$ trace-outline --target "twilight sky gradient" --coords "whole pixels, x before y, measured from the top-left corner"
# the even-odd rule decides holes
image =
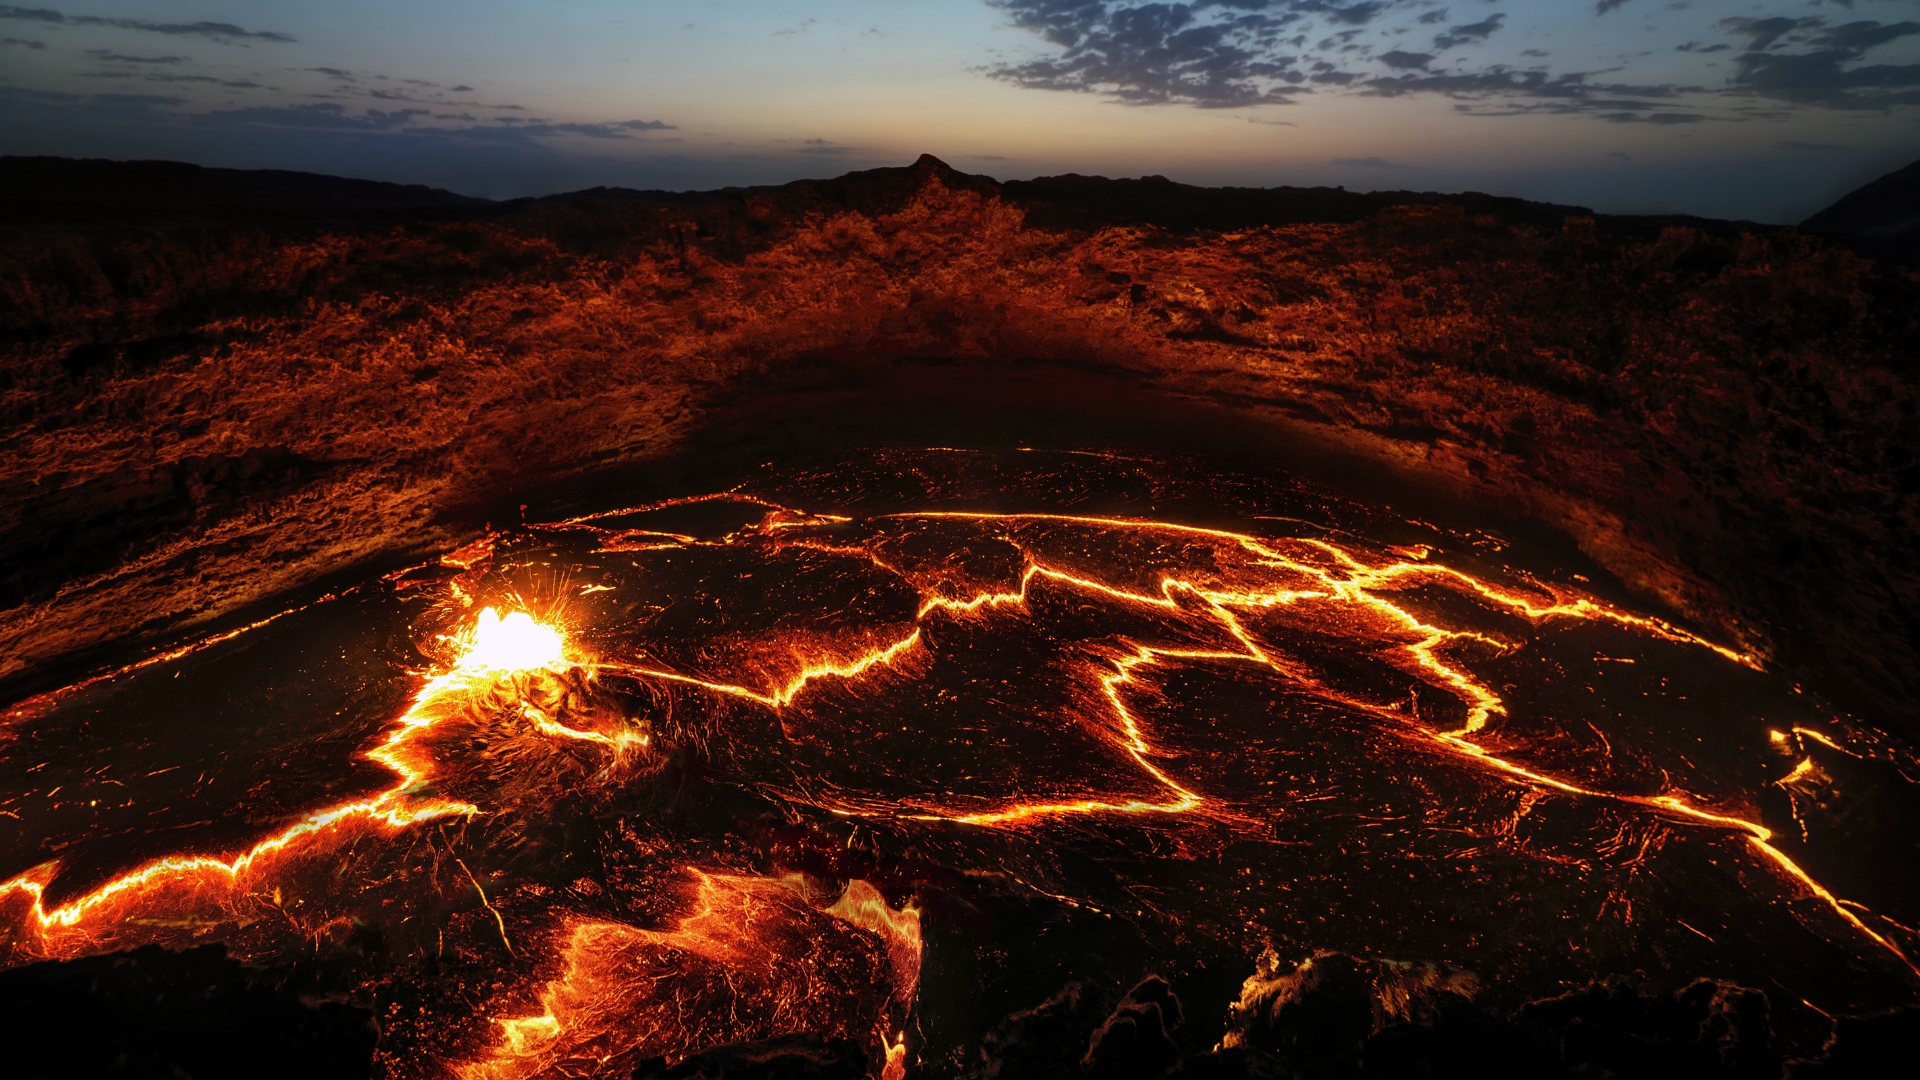
[[[1483,190],[1622,212],[1675,212],[1793,222],[1855,186],[1920,156],[1920,0],[1197,0],[1186,5],[1103,0],[61,0],[58,8],[0,5],[0,153],[174,159],[221,166],[287,168],[428,184],[495,198],[604,185],[682,189],[777,182],[938,155],[960,169],[1013,179],[1056,173],[1155,174],[1200,184],[1342,184],[1355,189]]]

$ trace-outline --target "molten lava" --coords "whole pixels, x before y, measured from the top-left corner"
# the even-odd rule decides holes
[[[479,673],[503,674],[564,666],[563,639],[559,630],[535,622],[531,615],[523,611],[511,612],[503,619],[493,607],[482,609],[475,625],[471,641],[454,666],[458,670]]]
[[[388,1073],[481,1078],[626,1075],[639,1060],[805,1031],[861,1040],[877,1074],[904,1075],[923,949],[915,886],[859,878],[894,858],[940,866],[956,880],[1129,921],[1167,920],[1247,961],[1283,941],[1451,964],[1462,986],[1526,977],[1537,943],[1589,925],[1569,947],[1596,973],[1657,954],[1781,984],[1836,1007],[1911,992],[1913,932],[1817,879],[1837,810],[1816,754],[1889,755],[1771,683],[1756,657],[1512,567],[1448,565],[1432,544],[1392,543],[1326,528],[1239,530],[1133,516],[890,505],[875,513],[832,493],[833,474],[806,474],[756,493],[669,500],[505,532],[346,598],[133,664],[14,708],[7,760],[28,796],[11,802],[0,910],[9,962],[217,939],[249,962],[274,963],[377,936],[386,967],[367,968],[364,985],[420,987],[383,1024]],[[203,684],[208,745],[255,737],[229,818],[198,819],[197,790],[229,784],[212,754],[134,738],[83,764],[59,753],[97,723],[135,724],[143,697]],[[342,746],[359,739],[358,762],[316,760],[300,717]],[[326,644],[351,628],[369,634],[357,676],[325,677],[355,651]],[[1118,867],[1104,884],[1053,858],[1059,849]],[[808,836],[805,859],[758,839],[783,829]],[[1773,798],[1789,799],[1789,836],[1765,822]],[[809,497],[850,513],[794,510]]]

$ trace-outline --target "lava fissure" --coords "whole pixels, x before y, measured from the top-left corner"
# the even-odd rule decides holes
[[[230,911],[246,896],[264,897],[310,935],[341,920],[339,913],[300,916],[280,904],[280,868],[323,845],[397,834],[427,821],[525,812],[472,793],[458,754],[467,730],[486,755],[481,722],[604,765],[584,782],[610,789],[660,766],[670,737],[628,708],[594,705],[629,690],[738,702],[774,717],[787,743],[757,749],[778,759],[823,722],[829,682],[879,693],[929,678],[956,633],[990,641],[1015,619],[1038,635],[1085,624],[1085,638],[1051,658],[1061,712],[1035,718],[1111,753],[1151,788],[1135,795],[1089,766],[1073,791],[793,798],[835,815],[1018,830],[1072,817],[1206,817],[1232,827],[1258,822],[1239,792],[1173,769],[1180,755],[1152,715],[1164,684],[1188,667],[1232,673],[1380,722],[1453,760],[1531,791],[1514,822],[1548,793],[1608,801],[1673,822],[1738,833],[1766,868],[1920,977],[1905,950],[1773,843],[1773,831],[1664,780],[1653,793],[1611,789],[1482,745],[1511,705],[1456,654],[1508,659],[1524,648],[1511,627],[1580,622],[1704,651],[1756,672],[1760,661],[1668,623],[1536,581],[1510,588],[1428,560],[1425,549],[1394,561],[1368,557],[1322,539],[1252,535],[1166,522],[1067,514],[916,511],[856,519],[807,513],[733,490],[530,527],[545,534],[587,533],[592,555],[630,559],[639,577],[567,578],[611,571],[567,563],[543,616],[482,605],[482,596],[545,595],[527,585],[498,587],[502,550],[494,538],[450,555],[443,607],[466,626],[365,756],[392,774],[383,791],[314,810],[235,855],[177,854],[150,860],[57,907],[41,903],[62,864],[49,860],[0,884],[0,900],[23,898],[14,948],[21,957],[79,956],[140,935],[165,912]],[[772,884],[692,867],[696,907],[668,932],[564,912],[561,932],[528,923],[513,883],[489,892],[498,871],[453,857],[508,957],[549,972],[540,1014],[497,1019],[490,1049],[459,1067],[470,1078],[530,1076],[563,1060],[625,1061],[644,1048],[684,1051],[690,1028],[613,1009],[608,993],[633,994],[647,971],[702,987],[685,1006],[744,1036],[763,1037],[802,1021],[861,1032],[892,1076],[904,1067],[902,1032],[919,977],[919,921],[912,909],[896,910],[864,883],[822,908],[799,878]],[[597,604],[629,604],[639,624],[676,601],[627,595],[702,551],[757,558],[737,579],[762,589],[778,558],[857,561],[881,576],[831,635],[794,636],[729,629],[752,609],[689,607],[691,641],[634,639],[596,622]],[[761,933],[789,942],[850,986],[885,970],[886,998],[863,1020],[813,1001],[767,964]],[[1456,718],[1435,724],[1390,694],[1378,675],[1330,675],[1284,637],[1292,628],[1360,646],[1354,653],[1457,701]],[[763,521],[716,540],[595,524],[640,513],[722,501],[767,508]],[[279,615],[13,706],[10,720],[44,715],[79,688],[188,656],[273,622]],[[915,530],[987,527],[1007,558],[984,569],[911,546],[943,540],[964,553],[969,540]],[[1405,597],[1430,586],[1451,602],[1519,623],[1454,627]],[[1619,826],[1601,848],[1631,870],[1669,835]],[[1836,738],[1793,725],[1792,735],[1852,755]],[[530,759],[515,757],[487,766],[486,777],[509,777]],[[1633,897],[1617,890],[1602,904],[1632,912]],[[558,942],[559,965],[537,954],[547,940]],[[1608,734],[1588,723],[1611,759]],[[1781,785],[1808,773],[1808,758]]]

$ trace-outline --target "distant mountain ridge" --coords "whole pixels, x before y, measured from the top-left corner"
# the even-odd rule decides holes
[[[186,221],[321,220],[473,209],[493,205],[491,201],[427,187],[282,170],[245,170],[207,167],[171,161],[129,161],[9,156],[0,158],[0,223],[15,225]]]
[[[1800,224],[1803,230],[1842,240],[1868,256],[1907,262],[1920,262],[1920,160],[1862,186]]]
[[[1472,216],[1491,215],[1508,223],[1556,229],[1569,217],[1594,217],[1624,235],[1652,237],[1668,226],[1687,226],[1725,235],[1766,226],[1681,215],[1631,216],[1596,214],[1592,209],[1475,192],[1388,191],[1356,192],[1334,187],[1202,187],[1155,176],[1124,178],[1067,174],[1001,182],[989,176],[962,173],[928,153],[911,165],[863,170],[828,179],[805,179],[783,184],[682,192],[609,187],[497,201],[432,188],[291,171],[208,168],[179,162],[0,156],[0,226],[234,224],[380,224],[419,219],[487,218],[524,212],[601,215],[642,209],[740,203],[755,196],[776,195],[792,209],[869,212],[904,202],[930,176],[949,186],[1002,197],[1026,209],[1030,225],[1088,231],[1109,226],[1150,225],[1175,232],[1220,231],[1308,224],[1352,224],[1395,206],[1449,204]],[[609,225],[603,220],[580,224],[593,232]]]

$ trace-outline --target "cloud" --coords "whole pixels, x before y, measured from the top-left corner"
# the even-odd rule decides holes
[[[33,40],[9,37],[0,38],[0,46],[14,46],[37,50],[43,50],[47,47],[44,42]]]
[[[1330,3],[1307,3],[1297,2],[1291,5],[1294,11],[1322,15],[1334,23],[1359,26],[1367,24],[1392,5],[1388,2],[1370,2],[1341,6]],[[1264,4],[1248,3],[1239,6],[1255,8],[1268,6]]]
[[[1879,110],[1898,104],[1920,104],[1920,64],[1843,67],[1852,57],[1836,49],[1801,55],[1742,54],[1738,59],[1733,85],[1758,95],[1792,103],[1847,109]]]
[[[425,110],[408,109],[391,112],[368,110],[364,115],[351,115],[342,104],[328,102],[279,106],[254,106],[199,114],[190,118],[196,123],[221,126],[242,125],[319,129],[334,131],[390,131],[411,125],[416,118],[427,114]]]
[[[1920,64],[1861,64],[1869,51],[1899,39],[1920,34],[1920,22],[1882,23],[1864,20],[1827,28],[1819,18],[1801,19],[1724,19],[1721,25],[1733,33],[1748,36],[1754,44],[1735,58],[1736,70],[1730,84],[1737,91],[1791,103],[1841,109],[1883,110],[1894,105],[1920,103]],[[1785,52],[1772,46],[1790,31],[1805,31],[1798,41],[1814,47],[1808,52]]]
[[[260,84],[244,80],[226,80],[212,76],[166,72],[102,71],[82,73],[82,77],[105,79],[127,79],[138,78],[148,82],[167,83],[198,83],[213,84],[230,88],[259,88]]]
[[[1479,72],[1444,75],[1431,69],[1441,51],[1483,43],[1504,26],[1508,16],[1496,11],[1477,21],[1453,24],[1435,37],[1430,52],[1397,47],[1375,54],[1374,34],[1365,29],[1401,7],[1385,2],[1343,3],[1332,0],[1191,0],[1187,3],[1144,3],[1139,0],[986,0],[1004,13],[1014,27],[1032,32],[1053,49],[1047,56],[986,68],[988,75],[1031,89],[1098,93],[1126,104],[1189,104],[1206,108],[1291,103],[1304,95],[1345,90],[1380,96],[1426,93],[1461,98],[1479,96],[1543,97],[1554,111],[1645,111],[1641,100],[1588,102],[1597,93],[1574,74],[1554,83],[1541,72],[1523,77],[1498,64]],[[1416,25],[1447,26],[1449,8],[1402,14],[1404,24],[1387,26],[1392,34],[1408,33]],[[1385,78],[1355,68],[1371,60],[1388,69]],[[1674,87],[1647,88],[1640,96],[1670,97]]]
[[[35,105],[48,104],[70,104],[84,101],[84,96],[66,92],[42,90],[0,84],[0,105],[11,104],[30,103]]]
[[[1920,24],[1912,21],[1886,25],[1871,21],[1857,21],[1828,29],[1814,35],[1812,41],[1826,47],[1860,53],[1904,37],[1920,33]]]
[[[59,12],[48,9],[30,9],[0,4],[0,18],[6,18],[56,23],[66,22],[66,17]]]
[[[1331,159],[1327,164],[1335,166],[1384,170],[1409,170],[1417,167],[1394,163],[1377,156]]]
[[[1504,14],[1496,13],[1477,23],[1453,26],[1445,33],[1436,36],[1433,41],[1436,48],[1443,51],[1461,45],[1483,42],[1499,29],[1505,18]]]
[[[1029,88],[1100,93],[1131,104],[1187,103],[1210,108],[1289,101],[1307,80],[1281,31],[1312,14],[1337,24],[1364,25],[1386,9],[1387,3],[1334,4],[1318,0],[1212,0],[1198,4],[1127,4],[1095,0],[989,0],[1008,15],[1014,26],[1034,33],[1061,50],[1057,55],[988,69],[991,76]]]
[[[635,120],[588,123],[508,118],[456,127],[443,127],[420,123],[424,119],[473,121],[471,114],[436,114],[422,107],[387,110],[369,109],[357,114],[335,101],[278,106],[255,106],[197,114],[188,119],[200,125],[286,128],[346,133],[402,133],[419,137],[499,143],[532,144],[563,135],[605,140],[629,139],[637,132],[674,130],[674,126],[658,120]]]
[[[1666,112],[1640,113],[1625,111],[1618,112],[1597,113],[1598,118],[1613,123],[1623,124],[1632,123],[1643,123],[1666,126],[1671,125],[1696,123],[1708,119],[1704,114],[1692,113]]]
[[[853,148],[835,144],[826,139],[815,138],[804,141],[802,148],[799,152],[803,154],[819,156],[838,156],[850,152]]]
[[[224,42],[247,39],[279,43],[290,43],[298,40],[289,35],[268,31],[251,31],[232,24],[206,21],[191,23],[162,23],[145,20],[91,16],[70,16],[51,9],[0,5],[0,19],[16,19],[52,24],[83,26],[102,26],[176,36],[198,36]]]
[[[175,96],[164,95],[134,94],[101,93],[92,95],[92,100],[99,103],[112,105],[159,106],[173,107],[185,104],[185,99]]]
[[[1721,19],[1719,25],[1729,32],[1749,39],[1748,51],[1753,52],[1763,51],[1772,46],[1782,38],[1796,31],[1819,26],[1825,21],[1820,18],[1812,17],[1797,19],[1777,16],[1761,19],[1742,17]]]
[[[215,84],[225,88],[259,89],[261,84],[246,80],[227,80],[209,76],[156,73],[150,73],[145,76],[146,81],[156,82],[181,83],[190,82]]]
[[[1520,51],[1534,69],[1464,60],[1454,50],[1487,44],[1511,19],[1476,4],[1474,21],[1452,22],[1449,6],[1324,0],[985,0],[1044,45],[1040,55],[989,65],[985,74],[1026,88],[1099,94],[1122,104],[1230,107],[1293,103],[1308,95],[1350,93],[1387,97],[1421,94],[1454,99],[1457,110],[1483,116],[1578,113],[1616,124],[1682,125],[1713,118],[1712,103],[1752,119],[1755,97],[1781,103],[1770,116],[1798,106],[1877,110],[1920,100],[1920,65],[1871,63],[1873,51],[1920,35],[1920,21],[1893,22],[1763,14],[1719,19],[1716,28],[1734,41],[1681,41],[1672,50],[1695,55],[1702,71],[1714,70],[1717,85],[1608,83],[1604,72],[1554,72],[1541,48]],[[1594,15],[1611,15],[1626,0],[1599,0]],[[1432,46],[1422,50],[1409,35],[1430,26]],[[1715,66],[1707,56],[1725,52],[1735,63]],[[1670,2],[1649,15],[1685,7]]]
[[[1773,145],[1779,149],[1811,151],[1834,151],[1843,148],[1834,144],[1818,143],[1795,140],[1780,140]]]
[[[99,62],[159,65],[168,65],[186,62],[186,58],[175,55],[145,57],[120,54],[106,49],[89,49],[86,54]]]

